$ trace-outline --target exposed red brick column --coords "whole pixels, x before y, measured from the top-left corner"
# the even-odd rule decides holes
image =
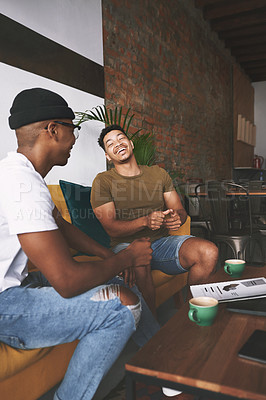
[[[232,132],[233,128],[232,105],[232,58],[202,17],[201,12],[193,7],[193,0],[102,0],[103,8],[105,82],[106,106],[119,106],[130,107],[134,113],[134,127],[151,131],[156,135],[157,163],[169,171],[178,168],[184,175],[183,179],[199,177],[204,179],[223,178],[231,178],[232,156]]]

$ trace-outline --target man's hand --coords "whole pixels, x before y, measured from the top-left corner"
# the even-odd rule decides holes
[[[169,229],[170,230],[178,230],[180,227],[182,223],[179,215],[176,210],[171,209],[169,209],[165,211],[155,211],[148,215],[147,220],[147,226],[152,230],[156,230],[160,228],[163,225]]]
[[[150,239],[146,238],[142,238],[134,241],[129,245],[125,251],[129,252],[131,257],[132,257],[132,266],[137,267],[149,265],[152,257],[152,251],[151,246]]]
[[[122,272],[119,274],[122,278],[123,277],[125,283],[129,285],[130,288],[136,284],[136,277],[134,268],[131,267],[126,269]]]
[[[152,230],[156,230],[160,228],[162,225],[164,221],[165,217],[165,212],[161,211],[155,211],[153,212],[147,216],[147,227]]]
[[[177,212],[176,210],[170,209],[165,211],[164,210],[165,216],[164,225],[167,229],[172,230],[178,230],[182,224],[180,216]]]

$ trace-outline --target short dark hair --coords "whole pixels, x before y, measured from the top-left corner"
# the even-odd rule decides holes
[[[112,132],[110,131],[116,130],[121,131],[124,135],[128,137],[125,131],[120,125],[114,124],[109,126],[108,126],[102,130],[100,135],[98,139],[98,143],[101,148],[105,151],[105,148],[103,140],[107,133]]]

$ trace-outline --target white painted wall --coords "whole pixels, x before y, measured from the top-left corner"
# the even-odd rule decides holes
[[[255,91],[255,102],[254,119],[256,127],[256,141],[255,154],[263,156],[266,161],[266,82],[266,81],[261,82],[252,83]],[[262,168],[266,168],[266,162],[265,160]]]
[[[101,0],[0,0],[0,7],[1,13],[46,37],[96,62],[101,65],[103,65],[102,15]]]
[[[16,150],[17,145],[14,131],[10,130],[8,123],[9,111],[14,98],[19,91],[33,87],[42,87],[56,92],[66,99],[71,108],[75,111],[84,111],[93,107],[99,104],[103,104],[103,99],[47,79],[4,64],[0,62],[0,78],[1,86],[0,107],[1,111],[0,115],[1,137],[0,158],[2,159],[8,151]],[[46,180],[48,184],[57,183],[59,179],[69,180],[81,184],[90,185],[93,179],[98,172],[106,169],[106,166],[104,153],[97,143],[97,139],[104,124],[91,121],[83,124],[79,136],[71,153],[71,157],[67,165],[63,167],[56,167],[47,175]]]
[[[101,0],[0,0],[1,13],[11,18],[88,58],[101,64],[103,59]],[[0,85],[1,89],[0,102],[1,145],[0,150],[0,159],[4,158],[8,151],[15,151],[17,146],[14,131],[10,130],[7,119],[12,102],[17,93],[25,89],[33,87],[42,87],[56,92],[63,96],[74,111],[84,111],[104,103],[104,99],[25,71],[0,63]],[[46,180],[48,184],[55,184],[62,179],[86,185],[91,185],[93,179],[98,172],[106,169],[106,163],[104,154],[96,141],[104,124],[91,121],[83,124],[80,132],[80,136],[73,149],[68,164],[63,167],[56,167],[47,175]]]

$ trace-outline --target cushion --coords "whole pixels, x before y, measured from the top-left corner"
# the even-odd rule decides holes
[[[55,184],[51,184],[47,186],[49,190],[53,201],[55,205],[61,214],[64,219],[71,223],[71,219],[70,217],[68,208],[67,208],[65,200],[61,189],[59,185]]]
[[[91,191],[91,187],[87,186],[83,186],[75,183],[60,180],[59,183],[67,205],[71,220],[72,224],[76,226],[90,237],[105,247],[110,247],[110,239],[108,235],[95,215],[92,209],[90,201]]]

